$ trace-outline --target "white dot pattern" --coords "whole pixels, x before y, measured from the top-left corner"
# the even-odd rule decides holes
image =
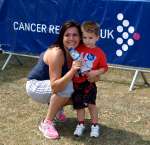
[[[123,32],[123,27],[121,26],[117,26],[117,30],[119,33]]]
[[[129,50],[128,49],[128,45],[127,44],[123,44],[122,46],[122,50],[125,51]]]
[[[124,15],[122,13],[118,13],[117,15],[117,19],[121,21],[122,19],[123,21]]]
[[[123,55],[123,53],[129,50],[129,47],[133,46],[135,42],[134,41],[132,38],[131,34],[133,35],[135,32],[135,27],[131,25],[130,27],[130,23],[129,20],[125,19],[124,18],[124,14],[122,13],[118,13],[117,15],[117,19],[119,22],[119,24],[121,20],[121,24],[118,25],[117,28],[116,28],[119,35],[116,40],[116,42],[119,48],[116,51],[116,55],[119,57]],[[120,46],[121,44],[121,48],[120,50]]]
[[[129,25],[129,21],[127,20],[123,20],[123,23],[122,23],[124,27],[128,27]]]
[[[123,43],[123,39],[120,37],[119,36],[116,40],[116,43],[120,45]]]
[[[124,39],[128,39],[129,35],[127,32],[123,32],[122,36]]]
[[[123,52],[122,54],[122,49],[121,51],[120,49],[116,51],[116,55],[120,57],[121,55],[122,57]]]
[[[133,34],[135,30],[133,26],[131,26],[128,28],[128,32],[132,34],[132,32]]]
[[[128,39],[127,43],[128,43],[129,46],[133,46],[134,44],[134,40],[132,39]]]

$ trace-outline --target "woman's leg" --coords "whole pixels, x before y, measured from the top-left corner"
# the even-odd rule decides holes
[[[27,81],[26,86],[26,91],[29,97],[30,96],[34,101],[44,104],[49,104],[50,97],[52,93],[52,91],[50,85],[50,80],[45,80],[41,81],[37,80],[33,79],[35,80],[31,80]]]
[[[55,118],[56,114],[60,109],[61,108],[63,108],[61,107],[65,105],[68,100],[68,98],[64,98],[59,96],[55,94],[51,96],[50,103],[48,109],[48,113],[47,111],[46,118],[41,123],[39,126],[40,131],[42,132],[45,137],[51,139],[55,139],[59,138],[59,135],[53,124],[53,119]]]
[[[47,114],[45,119],[47,120],[51,120],[52,121],[55,117],[58,111],[68,102],[69,98],[61,97],[55,94],[53,94],[50,99],[50,104],[49,105]]]
[[[58,95],[52,93],[50,85],[50,80],[41,81],[35,80],[29,80],[31,81],[27,81],[26,86],[26,90],[28,95],[32,97],[32,99],[36,101],[41,103],[45,103],[47,104],[49,103],[47,115],[46,114],[45,120],[40,123],[39,128],[41,132],[42,132],[44,136],[51,139],[55,139],[59,137],[59,135],[52,122],[56,114],[68,101],[71,96],[71,95],[73,91],[73,87],[72,82],[69,82],[64,91],[58,93]]]
[[[48,80],[39,81],[37,80],[29,80],[31,81],[27,81],[26,86],[26,90],[28,95],[32,97],[32,99],[36,101],[37,102],[47,104],[49,105],[50,99],[52,92],[51,94],[52,90],[51,92],[50,81]],[[58,111],[57,120],[61,121],[65,121],[66,118],[64,114],[63,113],[63,109],[60,109],[60,111]],[[63,115],[63,119],[62,117]]]

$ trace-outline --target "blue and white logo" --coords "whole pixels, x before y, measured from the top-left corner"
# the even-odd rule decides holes
[[[119,24],[118,24],[116,29],[118,33],[118,37],[116,38],[116,42],[118,46],[117,51],[116,49],[116,54],[118,57],[122,56],[124,52],[129,51],[127,50],[131,48],[129,47],[131,47],[136,43],[134,42],[138,40],[142,37],[141,36],[139,33],[135,32],[135,27],[130,24],[129,20],[125,18],[126,17],[122,14],[124,13],[118,13],[116,17],[118,21]]]

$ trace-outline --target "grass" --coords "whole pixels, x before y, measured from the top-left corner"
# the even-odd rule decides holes
[[[25,89],[26,77],[29,71],[38,59],[26,58],[22,58],[19,59],[23,62],[23,66],[18,65],[18,63],[12,58],[10,62],[4,71],[0,71],[0,145],[150,145],[150,89],[143,86],[143,83],[141,79],[138,79],[137,83],[136,90],[130,92],[128,91],[133,75],[133,71],[126,71],[114,69],[110,69],[101,79],[97,84],[98,88],[97,103],[99,114],[99,123],[101,127],[102,131],[100,138],[94,139],[89,137],[90,125],[90,118],[87,112],[86,117],[86,129],[85,133],[82,138],[77,138],[73,136],[73,132],[76,125],[76,115],[71,106],[65,107],[65,111],[68,117],[68,121],[65,123],[57,123],[57,129],[59,130],[61,137],[60,139],[55,141],[44,138],[40,132],[37,127],[39,122],[45,115],[47,110],[47,106],[36,103],[31,98],[26,95]],[[0,55],[0,65],[1,67],[6,58],[6,55]],[[146,75],[150,83],[150,75],[146,74]]]

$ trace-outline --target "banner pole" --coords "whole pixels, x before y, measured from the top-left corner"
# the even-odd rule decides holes
[[[11,52],[6,52],[2,50],[3,55],[4,54],[8,54],[8,56],[6,60],[1,69],[3,71],[6,67],[6,66],[9,62],[12,56],[14,56],[19,64],[22,65],[22,63],[17,56],[30,57],[35,58],[39,58],[39,56],[32,55],[20,54],[15,53]]]
[[[5,62],[1,69],[3,71],[8,63],[12,56],[12,53],[10,53]]]
[[[140,70],[136,70],[133,77],[131,84],[129,88],[129,91],[132,91],[134,87],[135,82],[137,78],[139,71]]]

